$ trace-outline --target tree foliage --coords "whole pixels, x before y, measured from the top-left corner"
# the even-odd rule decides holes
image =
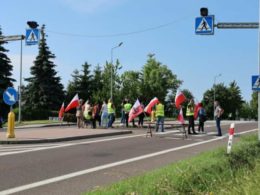
[[[235,81],[233,81],[228,85],[230,86],[226,86],[222,83],[215,85],[210,89],[205,92],[203,96],[203,101],[202,101],[209,117],[213,118],[213,114],[214,108],[213,109],[214,95],[214,87],[215,89],[215,100],[219,101],[219,102],[221,106],[224,110],[225,111],[223,115],[224,118],[235,119],[239,116],[238,115],[242,107],[243,101],[241,94],[241,91],[239,87]]]
[[[47,46],[45,30],[45,25],[43,25],[41,29],[41,37],[39,45],[39,52],[34,64],[31,68],[31,77],[25,79],[28,83],[25,89],[25,108],[27,111],[32,110],[56,110],[60,108],[61,103],[64,99],[64,95],[63,86],[61,83],[61,78],[57,74],[55,68],[56,66],[53,61],[55,55],[50,51],[48,46]]]
[[[8,42],[0,41],[0,95],[0,115],[1,115],[6,118],[7,114],[8,113],[10,108],[4,103],[2,98],[3,96],[3,92],[8,88],[6,87],[11,87],[13,86],[13,82],[15,82],[15,79],[12,78],[12,73],[13,67],[9,58],[6,53],[9,51],[2,46]],[[0,36],[2,36],[2,31],[0,26]]]

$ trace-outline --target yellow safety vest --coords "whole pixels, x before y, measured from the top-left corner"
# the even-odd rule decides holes
[[[160,103],[156,106],[156,117],[160,116],[163,117],[164,117],[164,105]]]
[[[186,112],[186,116],[194,116],[194,107],[190,107],[190,104],[188,104]]]
[[[129,103],[125,103],[127,104],[124,104],[124,111],[127,113],[129,113],[132,107],[133,106]]]
[[[112,103],[108,103],[107,107],[108,109],[108,114],[116,113],[115,112],[115,111],[113,107],[112,108]]]

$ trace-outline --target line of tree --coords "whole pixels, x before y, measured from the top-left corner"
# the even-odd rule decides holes
[[[39,45],[39,52],[30,71],[32,76],[26,79],[27,85],[21,87],[23,99],[23,108],[22,113],[23,119],[45,119],[49,116],[56,115],[63,101],[67,104],[77,92],[80,98],[85,100],[90,99],[94,104],[110,98],[110,94],[111,72],[113,79],[113,100],[119,111],[123,99],[127,98],[133,103],[138,97],[145,105],[154,97],[158,97],[160,101],[164,102],[166,106],[166,115],[176,117],[177,111],[172,104],[177,90],[182,83],[167,65],[165,65],[158,61],[153,54],[148,54],[147,60],[140,70],[126,71],[120,74],[122,66],[118,60],[113,64],[107,62],[103,65],[97,65],[94,67],[85,61],[81,69],[75,69],[72,74],[68,85],[65,92],[60,78],[55,70],[56,66],[52,60],[56,57],[50,50],[46,41],[45,26],[41,26],[41,37]],[[224,118],[235,119],[239,117],[253,119],[257,119],[257,93],[252,93],[252,100],[248,102],[243,101],[240,88],[235,81],[226,86],[222,83],[215,85],[204,93],[202,101],[207,111],[208,117],[213,118],[213,98],[215,89],[216,98],[225,110]],[[3,117],[8,115],[9,107],[3,103],[2,94],[7,87],[12,86],[15,81],[12,77],[12,73],[13,67],[6,53],[9,52],[3,46],[6,42],[0,41],[0,111]],[[188,99],[194,98],[192,93],[188,90],[184,88],[183,92]],[[2,32],[0,27],[0,37]],[[184,106],[184,114],[185,112],[185,104]]]

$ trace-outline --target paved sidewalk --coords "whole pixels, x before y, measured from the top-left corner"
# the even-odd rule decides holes
[[[88,128],[79,129],[75,126],[57,126],[55,127],[32,127],[25,129],[15,129],[15,138],[10,139],[6,138],[6,129],[0,129],[0,144],[21,144],[44,143],[57,142],[77,140],[81,139],[94,138],[100,137],[111,136],[127,134],[131,134],[133,132],[129,130],[115,129],[86,129]]]

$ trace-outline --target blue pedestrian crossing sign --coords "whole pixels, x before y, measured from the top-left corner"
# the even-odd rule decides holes
[[[195,33],[198,35],[213,35],[214,33],[214,15],[210,15],[212,16],[201,17],[197,17],[195,20]]]
[[[39,29],[35,28],[36,29],[33,29],[29,28],[31,29],[26,29],[26,35],[25,39],[26,45],[34,45],[38,44],[39,40]]]
[[[252,78],[252,90],[256,91],[260,91],[260,76],[258,75],[253,75]]]
[[[12,87],[8,87],[4,92],[3,95],[3,99],[6,104],[11,106],[16,103],[18,99],[18,95],[16,90]]]

